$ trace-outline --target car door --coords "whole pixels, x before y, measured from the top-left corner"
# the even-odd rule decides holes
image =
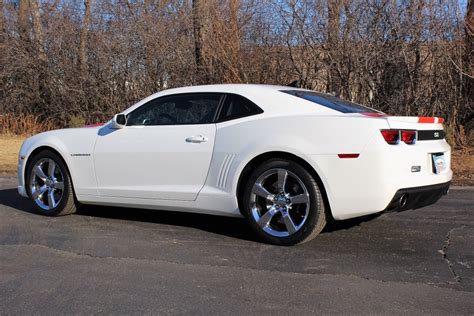
[[[166,96],[157,98],[139,107],[127,115],[127,122],[125,127],[120,129],[113,129],[109,126],[105,126],[99,134],[94,151],[94,161],[99,193],[101,196],[188,201],[195,200],[206,179],[212,156],[216,130],[214,122],[218,108],[222,98],[222,94],[212,93],[194,93]]]

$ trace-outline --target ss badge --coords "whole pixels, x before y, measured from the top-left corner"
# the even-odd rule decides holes
[[[420,172],[421,170],[421,166],[412,166],[411,168],[411,172]]]

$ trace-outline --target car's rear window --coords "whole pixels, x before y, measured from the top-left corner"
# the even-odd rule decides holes
[[[362,105],[361,105],[347,101],[341,99],[334,96],[324,94],[312,91],[292,90],[279,90],[282,92],[304,99],[340,112],[345,113],[381,113],[373,109]]]

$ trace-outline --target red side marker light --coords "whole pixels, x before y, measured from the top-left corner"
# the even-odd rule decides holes
[[[345,158],[358,158],[359,156],[359,154],[351,153],[347,153],[345,154],[338,154],[338,157],[342,159]]]

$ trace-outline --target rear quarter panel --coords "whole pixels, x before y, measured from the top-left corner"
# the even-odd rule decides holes
[[[254,158],[264,153],[276,151],[291,153],[305,160],[313,167],[320,177],[327,192],[330,204],[336,191],[338,182],[334,182],[332,178],[336,176],[342,178],[352,175],[343,172],[335,173],[342,163],[347,166],[354,162],[340,160],[336,154],[343,153],[362,153],[369,139],[375,136],[375,131],[388,126],[386,121],[382,119],[366,118],[337,115],[331,116],[305,115],[266,117],[261,118],[257,115],[255,116],[217,124],[216,140],[214,153],[206,185],[207,189],[212,188],[230,194],[234,197],[233,206],[237,212],[237,204],[236,195],[239,177],[245,166]],[[326,170],[327,165],[320,165],[319,161],[325,164],[330,163],[331,170]]]

